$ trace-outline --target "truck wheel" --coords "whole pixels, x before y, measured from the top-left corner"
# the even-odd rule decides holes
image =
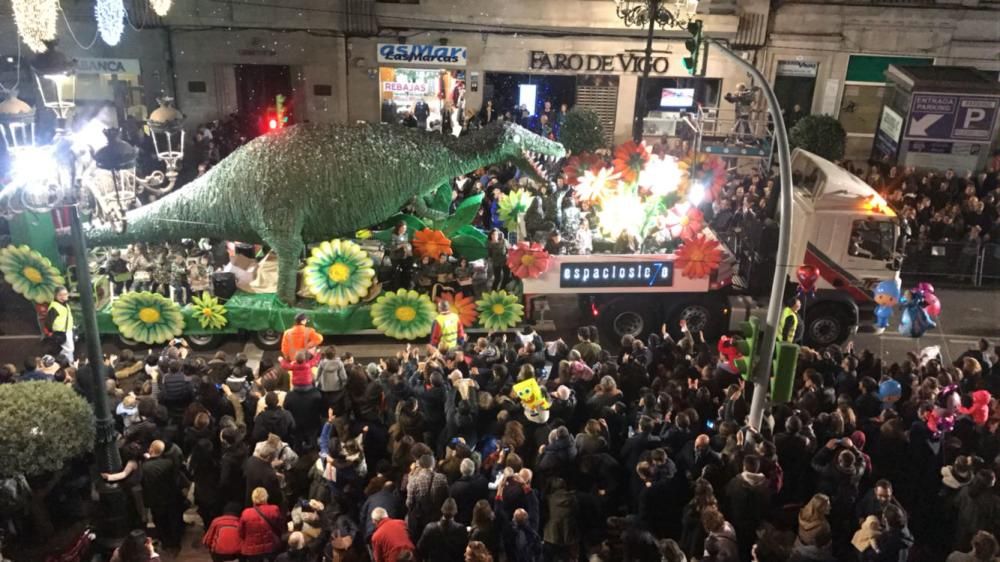
[[[804,342],[811,346],[820,347],[841,343],[846,340],[849,334],[847,324],[842,315],[838,313],[837,307],[828,305],[820,305],[811,310],[807,310],[803,338]]]
[[[187,335],[185,338],[192,349],[197,350],[212,350],[216,348],[221,344],[223,337],[219,334],[199,334],[195,335]]]
[[[652,320],[646,313],[633,303],[628,302],[612,303],[600,312],[600,331],[603,338],[608,342],[612,342],[617,345],[625,335],[629,335],[638,338],[643,336],[653,329]]]
[[[671,316],[668,328],[672,331],[678,330],[680,320],[685,320],[687,326],[690,331],[695,334],[700,331],[704,334],[706,338],[710,338],[715,337],[718,323],[717,320],[708,306],[699,302],[691,302],[683,305],[677,308]]]
[[[282,336],[281,331],[269,330],[262,330],[253,333],[252,339],[258,347],[264,350],[275,350],[279,348]]]

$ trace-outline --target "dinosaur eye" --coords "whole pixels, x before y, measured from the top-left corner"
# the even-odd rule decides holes
[[[515,134],[512,138],[513,142],[517,143],[521,143],[522,141],[522,139],[520,135],[519,134]]]

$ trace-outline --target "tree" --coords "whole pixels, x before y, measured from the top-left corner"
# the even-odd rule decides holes
[[[799,120],[789,133],[789,141],[792,148],[801,148],[833,162],[843,159],[845,149],[846,133],[844,129],[837,119],[827,115],[808,115]]]
[[[603,126],[597,113],[590,109],[584,108],[574,108],[568,112],[560,131],[560,140],[566,149],[575,154],[590,152],[606,147]]]
[[[0,385],[0,449],[4,452],[0,457],[0,478],[26,477],[32,489],[30,510],[36,533],[43,538],[52,534],[52,525],[45,507],[45,498],[59,480],[60,473],[67,461],[91,451],[94,444],[95,430],[92,411],[87,401],[75,393],[69,385],[41,381]]]

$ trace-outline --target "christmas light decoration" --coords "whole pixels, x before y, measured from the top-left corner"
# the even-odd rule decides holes
[[[45,42],[55,39],[56,35],[59,4],[58,0],[12,0],[15,23],[22,40],[28,48],[35,52],[41,53],[47,49]]]
[[[149,2],[152,9],[158,16],[162,17],[166,16],[172,6],[172,0],[150,0]]]
[[[114,46],[119,43],[124,29],[124,20],[126,16],[123,0],[97,0],[95,8],[95,14],[100,35],[103,41],[110,46]]]

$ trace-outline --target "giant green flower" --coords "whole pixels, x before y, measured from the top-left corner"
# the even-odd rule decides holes
[[[64,278],[46,257],[33,250],[25,245],[20,246],[8,246],[0,250],[0,270],[4,274],[4,278],[13,288],[15,292],[36,303],[47,303],[53,301],[55,290],[66,283]]]
[[[475,302],[480,313],[480,322],[488,331],[502,331],[513,327],[520,323],[523,317],[524,309],[517,296],[501,290],[487,292],[483,294],[481,299]]]
[[[535,197],[527,191],[522,189],[518,189],[512,191],[502,198],[498,206],[498,212],[499,216],[503,222],[508,228],[512,228],[516,224],[519,217],[527,212]]]
[[[196,319],[203,328],[217,330],[222,328],[228,323],[225,307],[219,302],[218,298],[205,291],[199,296],[193,296],[191,305]]]
[[[305,283],[318,302],[335,307],[342,307],[359,302],[368,292],[373,283],[375,273],[372,260],[360,246],[350,241],[336,239],[321,244],[314,248],[305,265]]]
[[[411,340],[428,335],[431,331],[436,314],[436,308],[428,296],[420,294],[412,290],[400,289],[395,292],[386,293],[380,296],[371,307],[372,320],[376,328],[388,336],[398,339]]]
[[[112,320],[125,338],[152,345],[166,342],[182,334],[184,326],[184,319],[180,308],[176,303],[157,293],[145,292],[130,292],[123,295],[113,302],[111,310]]]

